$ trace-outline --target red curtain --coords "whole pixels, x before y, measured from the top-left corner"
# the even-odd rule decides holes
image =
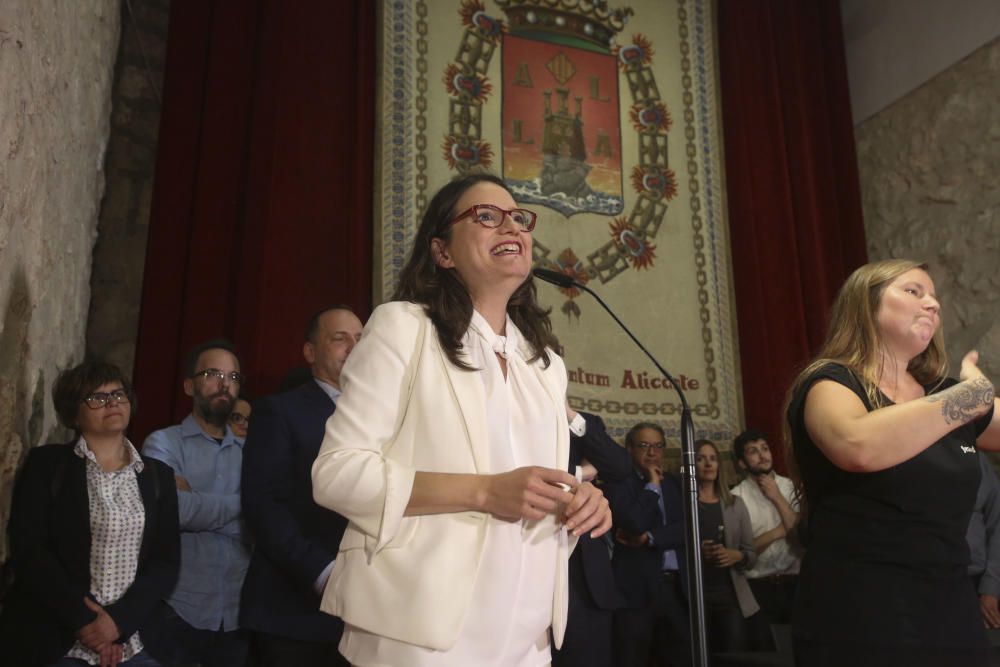
[[[720,0],[718,5],[720,69],[728,201],[746,423],[770,434],[772,444],[779,444],[783,417],[780,410],[789,384],[822,343],[830,304],[847,274],[867,260],[838,0]]]
[[[275,391],[287,370],[301,364],[304,324],[313,313],[331,303],[348,303],[364,318],[371,309],[371,279],[375,69],[375,3],[220,0],[212,2],[172,2],[156,177],[152,206],[134,376],[141,404],[132,428],[137,442],[154,429],[176,422],[190,411],[190,401],[181,391],[183,357],[188,349],[204,339],[223,336],[236,342],[252,396]]]

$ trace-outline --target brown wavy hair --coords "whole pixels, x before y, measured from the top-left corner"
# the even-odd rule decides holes
[[[787,415],[789,405],[805,380],[820,368],[832,363],[843,365],[855,374],[871,403],[876,409],[884,406],[884,398],[878,387],[885,370],[886,348],[878,328],[877,316],[886,287],[899,276],[913,269],[929,270],[926,263],[903,259],[889,259],[863,265],[852,273],[841,288],[832,306],[827,336],[816,358],[797,376],[786,397],[783,414]],[[943,327],[939,326],[926,349],[908,362],[907,370],[920,384],[929,385],[942,381],[946,375],[948,365],[943,336]],[[785,444],[789,453],[789,471],[798,488],[801,481],[787,417],[783,427]]]
[[[392,300],[407,301],[422,305],[435,327],[439,341],[449,360],[458,367],[467,370],[476,370],[460,357],[461,341],[469,326],[473,311],[471,296],[454,268],[444,269],[435,264],[431,251],[431,241],[437,237],[447,243],[451,237],[450,223],[459,212],[455,210],[457,203],[467,190],[480,183],[490,183],[500,186],[513,196],[506,184],[497,176],[486,173],[474,173],[457,177],[441,188],[430,201],[419,226],[410,256],[400,275],[399,283]],[[537,292],[533,279],[530,275],[509,298],[507,309],[508,315],[523,335],[532,350],[531,362],[541,359],[546,368],[550,362],[548,348],[558,349],[558,343],[553,333],[549,316],[550,309],[544,309],[537,302]]]
[[[724,506],[731,506],[734,502],[735,496],[730,492],[731,482],[729,471],[729,467],[720,450],[714,441],[707,439],[700,439],[694,442],[694,450],[696,458],[699,450],[704,446],[710,446],[714,451],[717,458],[717,477],[713,484],[717,495]]]

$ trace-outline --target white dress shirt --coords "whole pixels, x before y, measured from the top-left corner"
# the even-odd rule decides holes
[[[139,454],[126,438],[125,445],[131,461],[118,471],[104,471],[81,435],[74,449],[74,454],[85,459],[91,536],[90,571],[90,592],[102,608],[118,601],[131,586],[135,578],[145,522],[145,511],[136,476],[145,467]],[[92,665],[100,664],[100,656],[77,640],[65,656],[80,659]],[[127,661],[144,649],[138,632],[134,632],[123,644],[123,660]]]
[[[742,498],[749,512],[754,538],[778,526],[781,522],[781,517],[776,507],[762,492],[753,477],[748,477],[732,489],[732,493]],[[772,543],[760,554],[754,567],[744,573],[747,578],[752,579],[781,574],[799,574],[800,560],[786,538],[780,538]],[[775,480],[782,496],[786,499],[793,510],[798,511],[799,505],[795,499],[794,484],[789,478],[774,473]]]

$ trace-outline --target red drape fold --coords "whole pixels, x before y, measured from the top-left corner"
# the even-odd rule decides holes
[[[767,432],[779,450],[777,458],[780,464],[781,407],[790,381],[823,341],[829,305],[849,272],[867,260],[839,7],[837,0],[721,0],[718,4],[720,70],[728,202],[746,423]]]
[[[200,340],[225,335],[237,344],[251,395],[275,391],[287,369],[300,364],[304,324],[313,313],[331,303],[348,303],[365,317],[371,308],[375,63],[375,2],[338,3],[221,0],[207,3],[172,3],[159,146],[134,375],[142,406],[133,422],[133,435],[139,440],[152,430],[177,421],[191,409],[181,390],[183,354]]]

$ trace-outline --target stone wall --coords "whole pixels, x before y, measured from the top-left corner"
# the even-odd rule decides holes
[[[59,436],[50,396],[51,383],[59,371],[82,358],[90,290],[91,257],[104,182],[103,163],[108,138],[113,68],[119,33],[119,0],[5,0],[0,3],[0,532],[5,536],[14,473],[27,448]],[[6,560],[6,537],[0,540],[0,561]]]
[[[94,249],[92,289],[86,340],[87,354],[112,361],[131,377],[134,360],[160,117],[170,0],[132,0],[122,5],[121,35],[112,94],[111,134],[105,164],[107,186],[99,217],[97,242]]]
[[[898,257],[928,260],[941,302],[946,342],[955,375],[962,355],[973,347],[980,351],[982,369],[995,383],[1000,380],[1000,178],[1000,40],[994,40],[856,128],[857,151],[870,259]]]

